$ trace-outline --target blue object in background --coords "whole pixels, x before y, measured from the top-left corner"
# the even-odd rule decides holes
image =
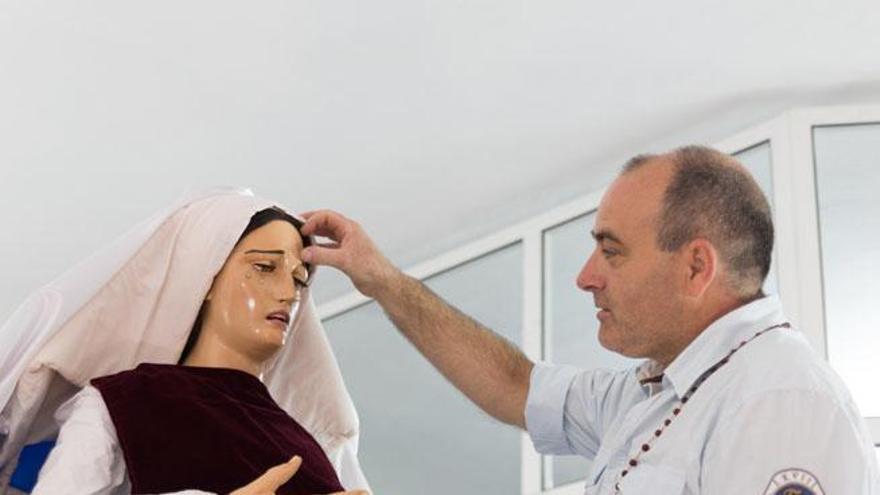
[[[19,490],[26,492],[31,492],[36,483],[39,472],[55,444],[55,439],[33,444],[24,447],[19,457],[19,461],[11,479],[10,486]]]

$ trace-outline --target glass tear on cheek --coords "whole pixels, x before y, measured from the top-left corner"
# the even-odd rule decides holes
[[[252,278],[252,274],[248,272],[249,273],[245,273],[244,277],[247,279],[251,279]]]
[[[252,298],[248,298],[247,303],[248,308],[250,311],[254,311],[255,310],[255,306],[256,304],[254,299]]]

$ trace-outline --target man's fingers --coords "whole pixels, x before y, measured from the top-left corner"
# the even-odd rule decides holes
[[[335,249],[336,249],[340,248],[340,244],[336,242],[323,242],[319,243],[316,243],[312,245],[320,248]]]
[[[303,261],[317,265],[325,265],[334,267],[338,269],[342,269],[342,265],[344,261],[344,254],[338,248],[336,244],[327,245],[311,246],[304,249],[302,253]]]
[[[308,216],[303,215],[306,221],[300,231],[305,235],[315,235],[328,237],[337,241],[343,237],[345,229],[350,220],[340,214],[331,210],[320,210],[313,212],[307,212]]]
[[[300,231],[305,235],[317,235],[327,237],[332,243],[323,245],[311,246],[303,250],[302,256],[303,262],[331,266],[341,271],[350,278],[357,290],[371,298],[398,272],[382,254],[359,224],[331,210],[321,210],[314,212],[308,212],[308,219]]]

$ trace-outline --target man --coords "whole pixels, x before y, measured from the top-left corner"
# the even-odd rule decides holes
[[[642,155],[629,161],[600,202],[593,234],[598,244],[577,278],[578,287],[592,294],[600,322],[598,339],[604,347],[629,357],[647,358],[644,364],[628,371],[586,370],[531,362],[511,344],[441,300],[419,282],[401,273],[382,256],[358,224],[330,210],[310,213],[303,233],[325,235],[336,243],[307,249],[302,259],[342,269],[361,292],[377,301],[400,330],[441,373],[486,412],[500,420],[527,429],[538,451],[548,454],[577,454],[593,460],[586,487],[587,494],[879,494],[877,465],[865,424],[842,382],[789,323],[775,297],[765,297],[761,288],[770,266],[774,230],[767,200],[746,170],[732,158],[709,148],[692,146],[661,155]]]

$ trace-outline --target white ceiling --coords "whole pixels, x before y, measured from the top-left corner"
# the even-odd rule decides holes
[[[395,261],[406,266],[604,185],[624,158],[641,151],[662,149],[686,142],[711,142],[795,106],[880,100],[880,9],[876,0],[603,2],[561,1],[342,0],[239,2],[210,1],[62,2],[4,0],[0,6],[0,205],[0,269],[8,282],[0,291],[0,317],[6,315],[26,294],[189,187],[241,184],[296,208],[332,207],[360,220]],[[320,290],[325,297],[344,289],[330,276]]]

